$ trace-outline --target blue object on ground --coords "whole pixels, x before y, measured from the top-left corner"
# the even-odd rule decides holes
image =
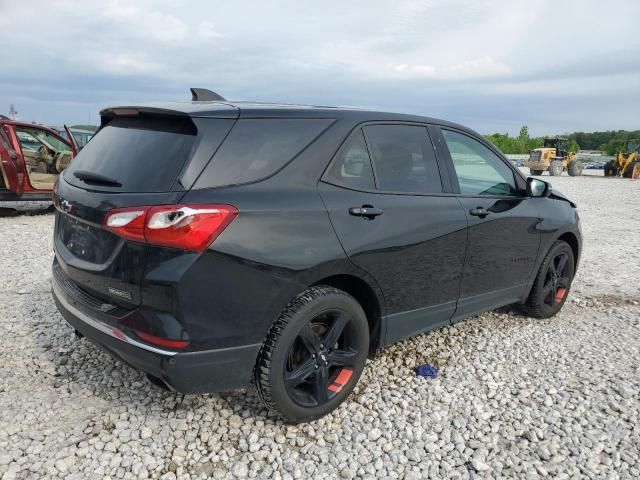
[[[417,375],[422,377],[429,378],[436,378],[438,374],[438,369],[433,366],[429,364],[424,364],[419,366],[414,369]]]

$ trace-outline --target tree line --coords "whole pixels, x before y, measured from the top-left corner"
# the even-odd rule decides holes
[[[640,139],[640,130],[631,131],[621,130],[615,131],[591,132],[576,132],[564,135],[570,141],[569,150],[576,153],[579,149],[588,150],[601,150],[608,155],[614,155],[619,152],[624,150],[628,140],[636,139]],[[484,136],[504,153],[513,154],[525,154],[536,148],[543,147],[544,137],[529,137],[528,126],[523,126],[520,131],[518,136],[511,136],[507,133],[503,134],[497,133],[486,135]]]

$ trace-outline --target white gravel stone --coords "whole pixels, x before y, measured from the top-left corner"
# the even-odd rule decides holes
[[[548,179],[578,203],[586,243],[571,296],[560,315],[543,321],[526,318],[509,309],[490,312],[384,349],[367,367],[351,398],[332,415],[307,425],[288,426],[264,410],[252,389],[221,395],[177,395],[149,386],[143,375],[113,359],[85,340],[77,340],[56,310],[50,295],[51,240],[53,216],[27,203],[19,208],[21,216],[0,218],[2,289],[0,293],[0,336],[12,339],[0,348],[0,478],[88,478],[219,479],[376,478],[403,479],[440,478],[640,478],[640,460],[640,259],[633,242],[640,237],[640,182],[590,177]],[[411,368],[421,363],[433,363],[441,372],[434,381],[416,377]]]
[[[382,431],[378,428],[374,428],[370,430],[369,431],[367,437],[369,440],[374,441],[378,440],[382,435]]]

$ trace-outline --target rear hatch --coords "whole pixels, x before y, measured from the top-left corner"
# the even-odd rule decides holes
[[[146,244],[127,240],[106,230],[103,225],[107,212],[116,209],[137,206],[169,205],[177,203],[195,180],[234,124],[237,114],[226,112],[226,118],[195,118],[176,112],[128,108],[103,112],[102,127],[62,174],[54,193],[56,212],[54,242],[56,257],[53,274],[72,282],[90,295],[110,304],[129,309],[135,308],[141,301],[141,284],[150,247]]]

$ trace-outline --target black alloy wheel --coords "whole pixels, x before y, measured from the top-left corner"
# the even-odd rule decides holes
[[[548,318],[558,313],[563,306],[569,294],[575,271],[574,253],[571,247],[564,241],[558,240],[551,247],[542,262],[533,284],[528,298],[522,306],[527,314],[536,318]]]
[[[568,269],[569,255],[565,252],[559,252],[556,256],[552,258],[548,265],[545,281],[542,292],[543,302],[549,306],[552,307],[560,303],[565,299],[571,280],[568,274]]]
[[[369,327],[366,315],[358,302],[346,292],[327,286],[312,287],[296,297],[285,309],[272,326],[258,356],[255,372],[255,383],[260,398],[267,407],[280,413],[285,420],[292,423],[312,420],[331,412],[345,400],[356,385],[364,367],[369,347]]]
[[[327,310],[304,324],[290,349],[284,374],[285,386],[289,395],[295,402],[304,407],[315,407],[323,405],[340,393],[350,380],[353,374],[358,345],[350,315],[346,312],[338,310]]]

